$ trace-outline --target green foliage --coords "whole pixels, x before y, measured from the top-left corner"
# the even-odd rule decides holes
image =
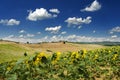
[[[20,46],[17,44],[0,44],[0,63],[9,61],[18,59],[23,58],[24,58],[24,52],[28,52],[28,53],[32,52],[32,50],[22,47],[24,46]]]
[[[45,53],[36,53],[36,55],[31,57],[28,59],[22,59],[17,61],[13,61],[2,63],[0,65],[0,77],[1,79],[12,80],[95,80],[99,79],[104,80],[120,80],[120,47],[116,47],[118,46],[115,47],[104,49],[90,50],[92,51],[81,50],[77,52],[60,53],[60,52],[53,53],[52,55],[49,55]]]

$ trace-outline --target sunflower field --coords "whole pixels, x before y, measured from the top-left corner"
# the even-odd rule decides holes
[[[50,54],[42,52],[38,53],[37,52],[34,56],[27,58],[29,59],[13,60],[15,61],[5,62],[0,64],[0,80],[120,80],[120,49],[119,45],[114,47],[103,49],[99,49],[87,51],[86,49],[81,50],[77,52],[67,52],[63,53],[59,52],[56,52],[50,55]]]

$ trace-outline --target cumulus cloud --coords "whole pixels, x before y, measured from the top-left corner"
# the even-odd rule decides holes
[[[13,35],[9,35],[8,38],[13,38],[15,36]]]
[[[53,13],[55,13],[59,14],[61,12],[57,9],[50,9],[49,11]]]
[[[25,35],[22,34],[18,36],[12,35],[7,36],[2,38],[3,40],[7,40],[11,41],[20,42],[26,43],[27,42],[36,43],[40,41],[39,39],[34,39],[33,37],[35,36],[33,34],[29,34]]]
[[[3,40],[7,40],[21,42],[25,42],[26,44],[27,41],[32,43],[45,42],[59,41],[64,40],[64,41],[79,42],[98,42],[107,41],[116,42],[120,42],[120,37],[118,37],[114,35],[112,36],[114,37],[95,37],[81,36],[73,34],[74,35],[62,36],[56,35],[50,36],[46,36],[36,39],[36,38],[22,37],[16,37],[13,35],[12,35],[2,38]]]
[[[68,32],[64,31],[62,32],[60,33],[62,34],[66,34]]]
[[[32,34],[27,34],[27,37],[34,37],[36,35]]]
[[[116,27],[115,27],[110,30],[110,34],[117,33],[115,32],[120,33],[120,27],[118,26]]]
[[[115,38],[107,37],[109,38],[103,37],[92,37],[84,36],[80,36],[73,34],[74,35],[62,36],[57,36],[55,35],[51,37],[47,37],[49,38],[45,41],[49,40],[47,41],[49,42],[54,41],[58,41],[62,40],[65,41],[78,42],[97,42],[108,41],[115,42],[119,42],[120,37],[119,39],[119,37]]]
[[[36,43],[40,41],[41,40],[37,39],[34,39],[21,37],[15,37],[11,38],[7,37],[4,37],[3,40],[7,40],[11,41],[20,42],[27,43],[25,42]]]
[[[53,14],[53,15],[49,13],[46,9],[42,8],[38,9],[37,9],[34,11],[30,10],[29,13],[28,17],[27,18],[28,20],[35,21],[40,20],[47,19],[55,17],[57,17],[57,16]]]
[[[31,34],[27,32],[24,30],[20,30],[19,33],[20,35],[17,37],[22,38],[32,38],[36,35],[32,34]],[[40,34],[40,32],[37,32],[37,34]]]
[[[19,38],[23,38],[25,36],[23,35],[19,35]]]
[[[117,38],[117,35],[112,35],[111,38]]]
[[[20,21],[18,21],[15,19],[8,19],[10,20],[6,19],[1,19],[0,22],[0,24],[9,25],[7,26],[19,25],[20,23]]]
[[[101,9],[101,4],[96,0],[92,2],[90,6],[88,6],[84,9],[80,10],[83,11],[93,12],[98,10]]]
[[[83,26],[78,26],[78,29],[81,29],[82,27]]]
[[[47,31],[48,31],[55,34],[58,33],[61,28],[61,26],[56,26],[54,27],[48,27],[44,30]]]
[[[92,22],[91,18],[93,18],[89,16],[85,18],[83,18],[79,17],[81,18],[71,17],[64,21],[68,23],[68,26],[73,25],[77,25],[78,27],[81,26],[83,24],[88,24]],[[80,27],[80,28],[81,28],[82,27]]]
[[[19,33],[25,33],[27,31],[23,30],[20,30]]]

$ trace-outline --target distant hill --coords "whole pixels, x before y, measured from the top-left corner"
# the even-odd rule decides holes
[[[29,57],[30,56],[37,52],[41,52],[50,53],[61,51],[59,52],[75,51],[78,51],[82,49],[92,50],[95,49],[101,48],[105,48],[107,47],[103,45],[99,45],[98,43],[91,44],[93,43],[80,43],[74,44],[71,42],[65,42],[67,43],[59,42],[54,42],[38,43],[33,43],[35,44],[31,43],[22,43],[10,41],[1,40],[0,43],[0,63],[2,62],[14,60],[18,59],[22,57],[23,58],[25,57],[24,54],[26,51]]]
[[[120,46],[120,42],[111,42],[105,41],[103,42],[73,42],[71,43],[82,44],[95,44],[107,46]]]

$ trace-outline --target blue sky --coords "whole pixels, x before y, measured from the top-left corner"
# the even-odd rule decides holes
[[[26,41],[33,42],[52,41],[66,40],[68,41],[87,42],[93,42],[98,41],[96,42],[103,41],[119,41],[120,39],[120,4],[119,6],[120,2],[119,0],[72,0],[18,0],[1,0],[0,3],[0,39],[15,41],[24,42],[28,42]]]

